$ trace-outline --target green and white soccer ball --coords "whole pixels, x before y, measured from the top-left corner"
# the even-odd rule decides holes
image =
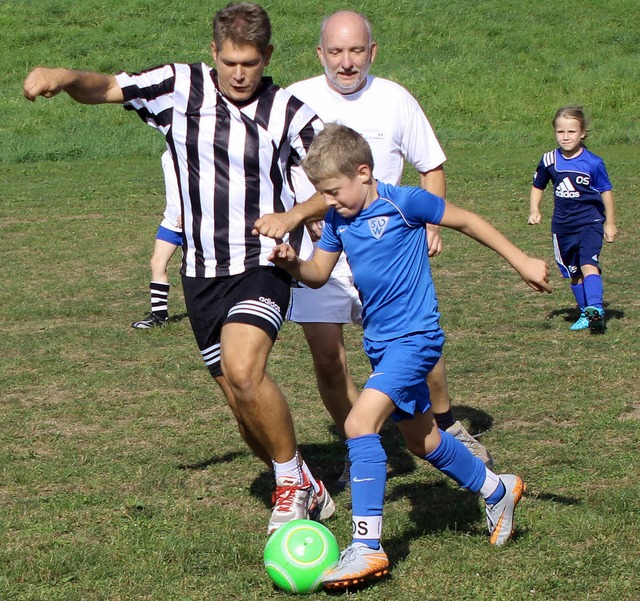
[[[264,550],[264,562],[267,573],[278,587],[287,592],[296,593],[308,593],[316,591],[321,587],[323,574],[338,563],[340,553],[339,546],[333,534],[323,525],[314,521],[301,519],[288,522],[276,530],[269,538]]]

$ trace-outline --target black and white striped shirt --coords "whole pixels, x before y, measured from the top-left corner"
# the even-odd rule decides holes
[[[135,110],[144,121],[164,134],[173,158],[178,180],[182,207],[184,238],[182,273],[190,277],[218,277],[238,274],[261,265],[269,265],[268,258],[275,241],[262,236],[253,236],[251,232],[255,220],[264,214],[287,211],[296,203],[289,175],[289,167],[302,159],[322,123],[311,109],[283,89],[273,84],[270,78],[264,77],[258,92],[247,104],[236,106],[223,96],[215,86],[216,71],[204,63],[165,65],[136,74],[120,73],[115,77],[123,92],[126,110]],[[300,232],[292,233],[290,243],[297,247],[307,235],[302,227]]]

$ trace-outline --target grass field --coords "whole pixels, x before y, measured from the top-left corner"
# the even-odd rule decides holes
[[[147,310],[148,260],[164,204],[159,155],[162,142],[136,118],[115,107],[79,107],[63,97],[32,105],[21,99],[21,81],[31,67],[43,63],[112,70],[137,69],[166,60],[206,60],[210,9],[193,2],[17,0],[0,4],[4,44],[0,52],[0,105],[4,110],[0,133],[0,339],[0,601],[178,601],[283,599],[264,573],[261,559],[270,504],[272,477],[244,447],[227,406],[202,364],[184,312],[176,261],[171,270],[173,322],[162,331],[136,332],[128,324]],[[620,239],[602,251],[609,331],[601,337],[567,331],[575,315],[569,289],[552,268],[553,295],[535,295],[497,257],[455,232],[445,233],[445,251],[432,265],[442,311],[451,394],[458,413],[471,428],[491,427],[482,439],[496,457],[497,471],[520,471],[530,491],[518,510],[516,540],[503,550],[488,547],[481,504],[405,454],[392,426],[383,435],[390,462],[383,540],[393,563],[393,577],[348,598],[391,601],[482,600],[607,601],[640,599],[640,425],[638,328],[639,196],[637,10],[631,1],[569,3],[453,2],[351,3],[370,14],[382,45],[375,72],[403,81],[424,103],[446,150],[450,199],[489,218],[525,250],[553,262],[549,234],[550,194],[545,195],[543,227],[527,227],[529,180],[541,153],[553,146],[548,120],[560,103],[582,100],[595,118],[589,147],[605,158],[615,189]],[[332,492],[345,451],[319,401],[308,353],[299,329],[287,323],[271,357],[270,370],[290,401],[304,455]],[[317,72],[312,50],[320,16],[344,4],[265,2],[273,17],[277,48],[271,72],[283,84]],[[347,341],[353,377],[362,385],[368,374],[357,328],[349,328]],[[343,546],[350,538],[350,495],[337,493],[338,515],[328,524]],[[309,599],[336,597],[320,592]]]

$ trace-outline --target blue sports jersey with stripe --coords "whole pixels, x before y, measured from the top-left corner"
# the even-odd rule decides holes
[[[605,222],[605,207],[600,193],[613,189],[610,181],[603,160],[584,147],[579,155],[570,159],[565,158],[559,149],[545,153],[542,157],[533,178],[533,187],[543,190],[551,180],[554,186],[554,209],[551,228],[553,233],[573,232],[585,226]]]
[[[363,327],[365,336],[370,340],[390,340],[414,332],[424,332],[439,329],[439,315],[435,290],[430,271],[425,227],[427,223],[439,224],[446,201],[420,188],[414,187],[400,187],[378,182],[377,189],[379,197],[354,218],[344,218],[331,208],[327,214],[324,231],[317,247],[329,252],[345,251],[363,304]]]

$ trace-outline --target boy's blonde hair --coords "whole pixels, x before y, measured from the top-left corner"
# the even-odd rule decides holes
[[[372,153],[369,144],[359,133],[349,127],[335,123],[329,123],[322,131],[318,133],[302,163],[303,168],[311,182],[316,183],[324,179],[346,176],[351,180],[358,174],[358,170],[361,165],[367,165],[372,171],[374,165]]]

